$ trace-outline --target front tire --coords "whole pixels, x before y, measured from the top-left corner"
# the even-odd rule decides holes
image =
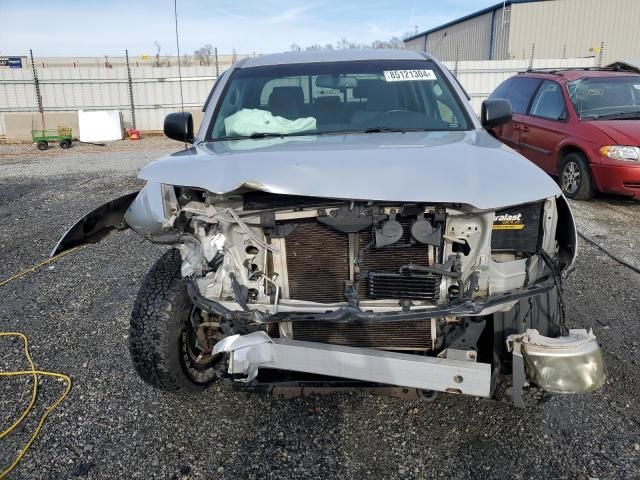
[[[593,182],[589,166],[585,156],[581,153],[576,152],[566,155],[562,162],[560,172],[560,185],[563,192],[567,197],[577,200],[588,200],[592,198],[594,194]]]
[[[144,381],[161,390],[183,393],[200,393],[217,379],[215,368],[215,359],[210,357],[208,361],[198,361],[198,354],[196,337],[192,327],[191,316],[194,312],[194,308],[189,299],[185,283],[180,274],[181,258],[178,250],[171,248],[154,265],[144,279],[134,304],[130,319],[129,340],[129,349],[132,361],[137,372]]]

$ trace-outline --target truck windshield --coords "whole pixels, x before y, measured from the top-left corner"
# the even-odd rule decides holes
[[[567,83],[569,95],[576,112],[582,119],[596,120],[601,119],[623,119],[640,118],[640,75],[624,77],[586,77]]]
[[[435,63],[428,61],[359,61],[352,62],[314,63],[256,67],[235,70],[226,85],[219,101],[207,136],[207,140],[224,140],[273,136],[308,135],[361,132],[467,130],[470,124],[458,97]]]

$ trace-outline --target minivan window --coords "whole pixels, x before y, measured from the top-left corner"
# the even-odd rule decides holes
[[[540,84],[542,80],[534,78],[521,77],[519,78],[514,78],[511,84],[506,98],[510,101],[514,113],[524,114],[527,110],[533,95]]]
[[[423,60],[409,61],[373,61],[313,63],[241,68],[232,73],[218,103],[207,139],[216,140],[269,136],[306,135],[371,131],[433,131],[466,130],[470,128],[471,122],[452,87],[434,62]]]
[[[500,99],[506,99],[507,97],[508,91],[511,85],[513,79],[509,78],[501,83],[491,94],[488,98],[493,99],[497,98]]]
[[[635,76],[613,77],[586,77],[567,83],[570,100],[581,119],[593,119],[640,118],[640,75]]]
[[[565,108],[564,99],[560,85],[553,81],[546,80],[539,89],[531,105],[530,115],[559,121]]]

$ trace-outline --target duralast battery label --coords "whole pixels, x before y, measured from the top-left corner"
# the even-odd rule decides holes
[[[535,253],[541,241],[541,221],[543,208],[541,202],[537,203],[527,204],[496,211],[492,228],[492,237],[491,242],[492,250],[497,251],[509,251],[519,253]]]
[[[493,230],[522,230],[525,226],[523,217],[522,213],[505,213],[496,215],[493,224]]]

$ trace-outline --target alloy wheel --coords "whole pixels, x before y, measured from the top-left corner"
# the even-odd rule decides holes
[[[570,194],[574,194],[578,189],[580,185],[581,181],[581,176],[580,169],[577,163],[573,161],[568,161],[565,165],[562,172],[562,188],[566,193]]]

